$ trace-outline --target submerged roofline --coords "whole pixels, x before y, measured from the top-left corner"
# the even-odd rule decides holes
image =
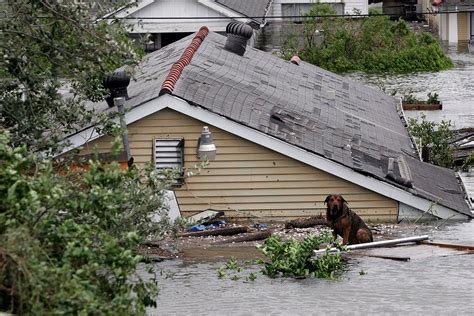
[[[421,212],[427,212],[439,218],[466,220],[469,216],[452,209],[406,191],[381,180],[359,173],[350,168],[313,153],[274,137],[229,119],[198,106],[190,104],[181,98],[169,94],[165,94],[133,108],[125,114],[125,120],[127,125],[135,122],[145,117],[167,108],[199,120],[257,144],[285,155],[291,158],[309,165],[350,182],[417,209]],[[67,138],[70,143],[61,153],[62,154],[79,147],[102,136],[95,127],[90,127]]]

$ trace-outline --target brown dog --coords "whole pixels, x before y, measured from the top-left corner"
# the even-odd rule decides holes
[[[347,203],[341,195],[328,195],[323,203],[327,203],[327,209],[326,216],[328,224],[333,230],[334,239],[336,239],[338,235],[342,237],[344,245],[372,242],[373,240],[372,234],[370,230],[360,217],[354,212],[348,208]]]

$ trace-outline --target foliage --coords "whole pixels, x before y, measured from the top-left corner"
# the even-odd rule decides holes
[[[117,164],[105,165],[93,160],[88,161],[88,168],[69,168],[65,166],[55,166],[48,160],[38,161],[36,157],[28,152],[26,146],[11,147],[9,143],[9,133],[1,132],[0,140],[0,241],[0,309],[20,314],[74,314],[117,315],[144,314],[146,306],[154,305],[158,289],[154,279],[144,280],[136,274],[141,257],[133,252],[143,235],[155,239],[167,224],[166,220],[155,222],[151,218],[158,210],[163,216],[167,212],[162,208],[165,183],[161,175],[131,168],[123,172]]]
[[[334,242],[331,234],[327,231],[317,235],[310,235],[302,241],[291,239],[285,241],[277,236],[272,236],[266,239],[261,249],[268,262],[260,261],[263,264],[262,273],[272,278],[279,276],[289,277],[287,276],[300,277],[315,276],[321,278],[333,278],[345,268],[345,263],[339,254],[331,254],[327,252],[322,256],[312,260],[313,250],[318,249],[321,244]]]
[[[429,92],[427,96],[428,96],[427,103],[428,104],[438,104],[440,103],[439,96],[437,93],[433,93]]]
[[[428,99],[425,101],[417,98],[410,92],[408,93],[403,95],[402,98],[402,102],[410,104],[422,103],[427,104],[439,104],[440,102],[438,93],[434,93],[430,92],[427,95]]]
[[[288,59],[295,54],[304,60],[328,70],[335,72],[341,72],[362,71],[370,73],[381,73],[385,72],[400,73],[423,71],[436,71],[451,68],[453,64],[443,51],[438,43],[429,33],[415,34],[402,19],[392,24],[388,16],[374,15],[356,19],[348,19],[341,17],[333,17],[337,13],[327,4],[316,3],[306,15],[303,27],[302,35],[303,41],[301,45],[294,39],[284,41],[281,53],[283,57]]]
[[[235,257],[230,257],[226,263],[217,270],[218,278],[222,279],[227,277],[228,276],[227,272],[233,272],[233,275],[229,276],[229,279],[233,281],[237,281],[244,277],[242,273],[244,270],[242,266],[237,260]],[[245,276],[245,282],[246,281],[255,281],[257,277],[255,272],[251,272],[248,276]]]
[[[425,116],[423,114],[420,119],[409,118],[408,123],[408,132],[416,139],[420,142],[420,147],[428,146],[430,153],[431,162],[439,166],[451,168],[454,164],[452,153],[456,148],[450,144],[454,134],[452,130],[453,126],[450,121],[442,121],[438,123],[427,121]]]
[[[422,102],[422,101],[417,98],[411,93],[408,93],[402,96],[402,102],[410,104]]]
[[[107,74],[124,65],[133,65],[138,61],[140,54],[119,24],[109,25],[105,22],[94,23],[80,1],[24,0],[7,0],[8,11],[7,18],[0,19],[0,70],[0,126],[10,129],[13,145],[26,144],[29,151],[57,151],[65,135],[96,122],[103,123],[107,121],[107,117],[94,113],[84,102],[90,100],[95,101],[102,100],[106,94],[101,84]],[[59,94],[60,88],[72,89],[74,94],[66,99]]]
[[[471,152],[465,159],[462,166],[461,165],[461,170],[466,171],[466,172],[470,170],[468,169],[473,166],[474,166],[474,152]]]

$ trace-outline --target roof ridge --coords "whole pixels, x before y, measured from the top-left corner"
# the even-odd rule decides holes
[[[199,30],[191,42],[184,51],[180,58],[173,64],[167,76],[163,82],[161,89],[159,94],[160,96],[167,93],[172,93],[179,78],[183,70],[191,61],[194,55],[209,32],[209,30],[206,26],[202,26]]]

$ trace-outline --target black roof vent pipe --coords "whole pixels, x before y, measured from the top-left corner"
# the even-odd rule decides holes
[[[114,107],[114,98],[118,98],[122,97],[128,100],[129,98],[127,88],[130,82],[131,77],[123,70],[118,70],[108,75],[103,81],[103,87],[109,90],[110,93],[108,97],[106,97],[106,101],[109,107]]]
[[[226,28],[227,38],[224,48],[225,49],[238,55],[243,56],[246,49],[247,41],[251,38],[253,34],[253,30],[251,26],[247,24],[242,23],[233,21],[228,24]]]

